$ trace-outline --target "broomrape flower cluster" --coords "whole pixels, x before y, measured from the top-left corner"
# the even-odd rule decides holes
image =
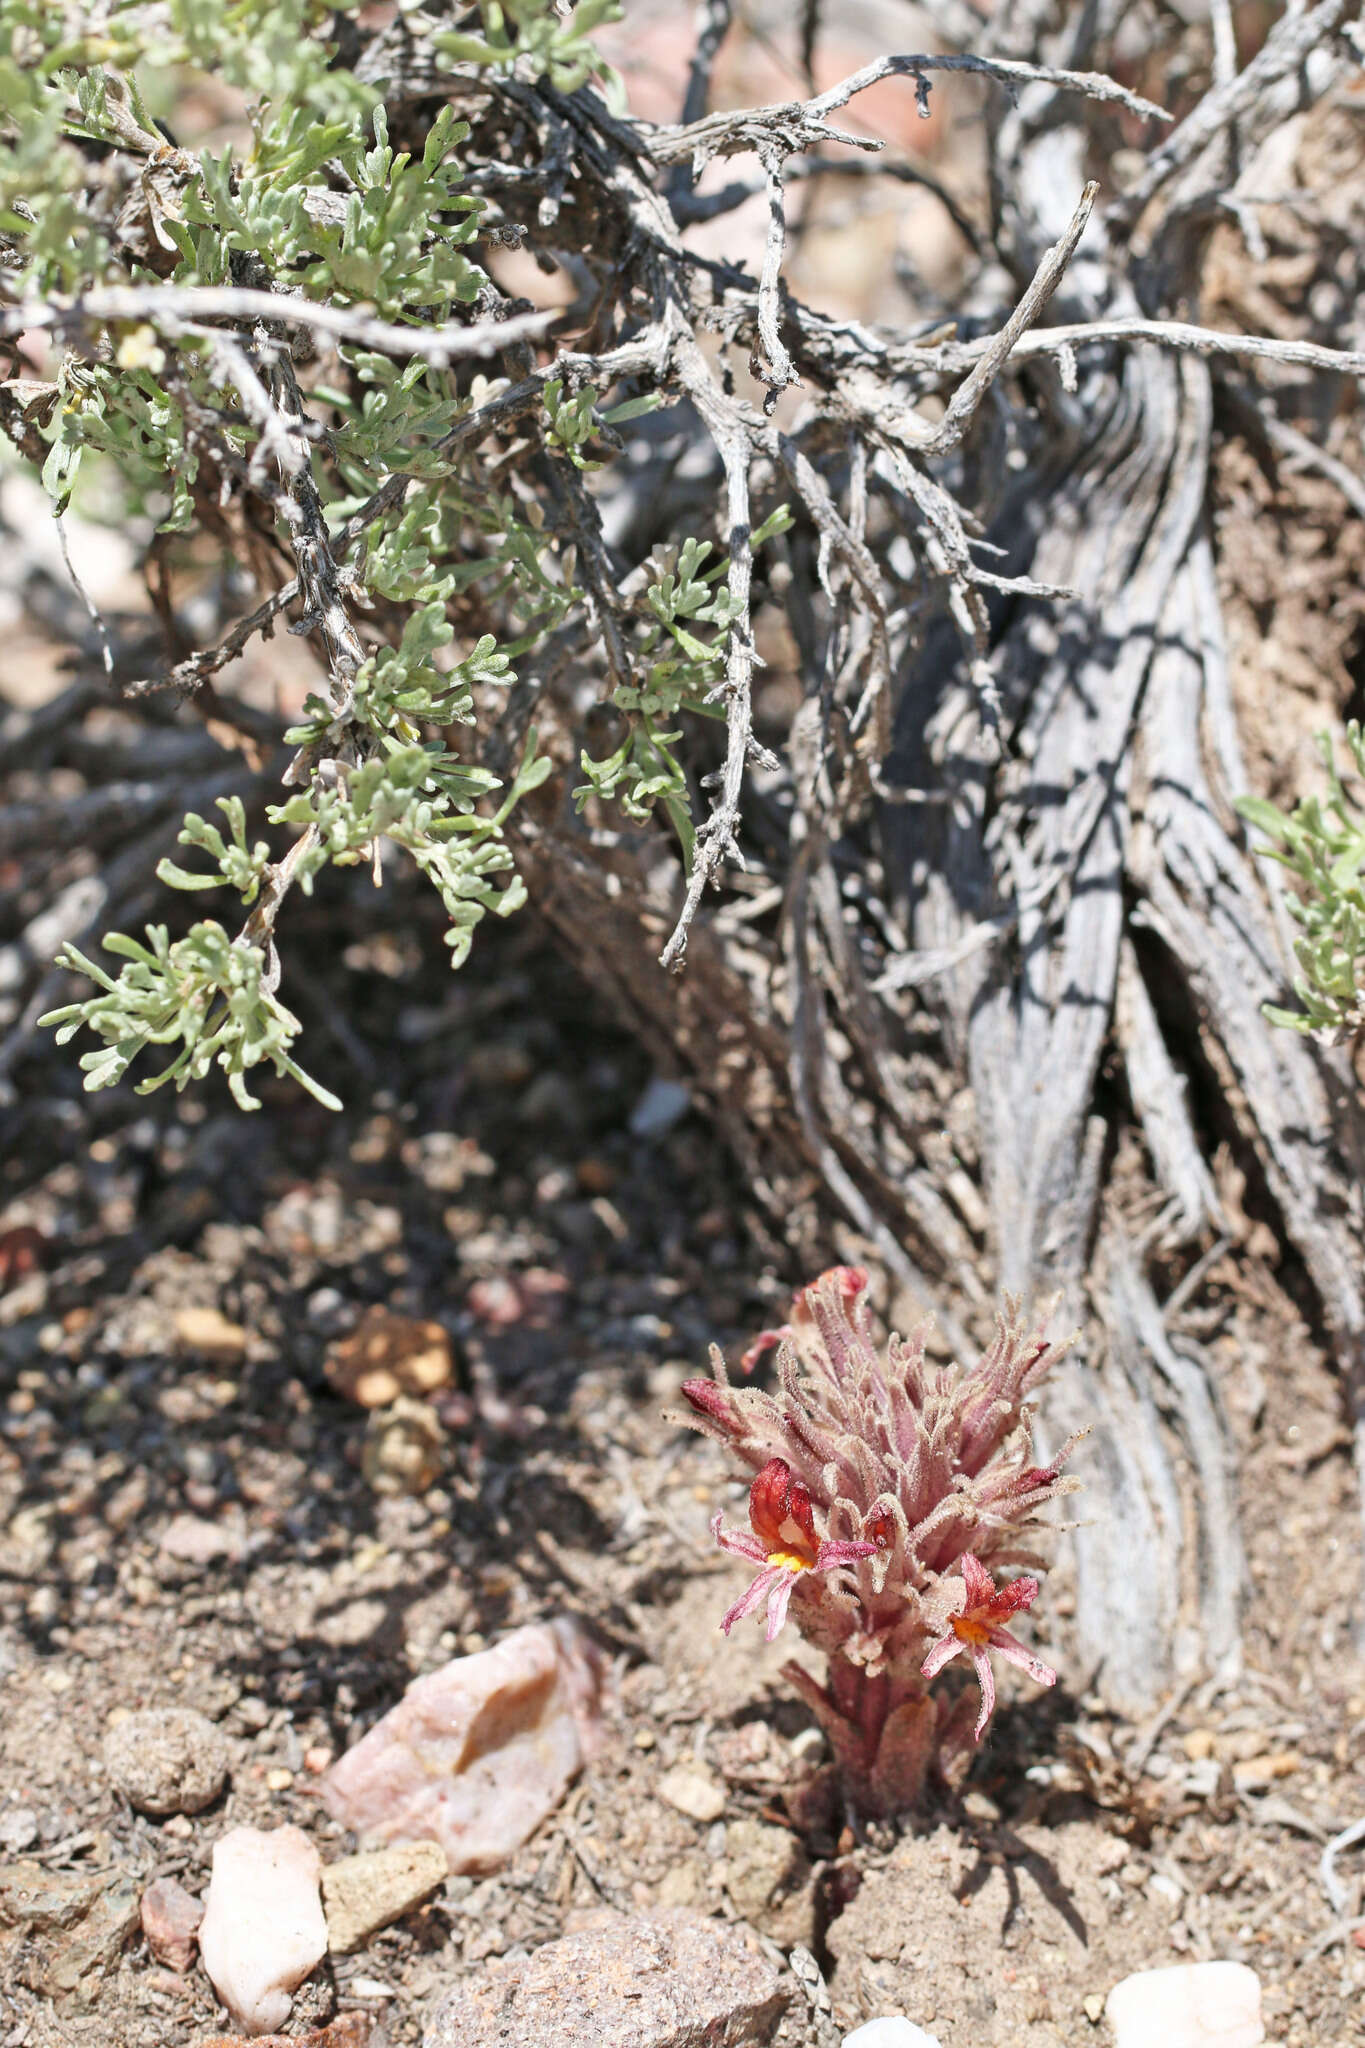
[[[720,1352],[713,1351],[714,1377],[683,1384],[691,1412],[678,1418],[720,1440],[752,1470],[748,1532],[711,1523],[718,1544],[755,1564],[758,1573],[720,1623],[724,1631],[762,1607],[771,1641],[789,1618],[829,1662],[824,1686],[793,1662],[783,1673],[811,1705],[830,1740],[846,1791],[866,1813],[891,1812],[915,1803],[932,1772],[951,1776],[982,1736],[995,1709],[994,1655],[1014,1664],[1043,1686],[1057,1676],[1004,1625],[1032,1606],[1040,1588],[1036,1576],[999,1574],[1043,1562],[1034,1551],[1042,1508],[1077,1485],[1060,1471],[1075,1437],[1046,1466],[1034,1462],[1029,1399],[1061,1352],[1019,1321],[1016,1303],[1007,1302],[992,1344],[970,1370],[928,1362],[924,1328],[879,1350],[872,1339],[863,1269],[840,1266],[797,1293],[787,1324],[761,1335],[740,1361],[745,1372],[776,1345],[778,1392],[731,1385]],[[931,1695],[931,1681],[959,1656],[970,1659],[977,1685]]]

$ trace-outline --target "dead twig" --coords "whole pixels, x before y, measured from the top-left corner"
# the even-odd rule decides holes
[[[125,686],[122,693],[127,698],[136,699],[170,689],[178,690],[183,696],[190,695],[215,674],[241,655],[252,638],[270,628],[274,620],[300,593],[300,580],[296,576],[284,584],[249,615],[237,623],[221,641],[184,659],[163,675],[138,679]]]
[[[16,335],[31,329],[48,329],[64,335],[92,324],[149,323],[170,337],[219,338],[204,322],[277,322],[308,329],[327,340],[409,358],[417,355],[438,368],[540,338],[556,317],[553,312],[533,311],[499,321],[447,322],[433,327],[383,321],[356,309],[314,301],[293,294],[242,287],[139,284],[93,288],[69,300],[31,300],[0,310],[0,336]]]
[[[749,620],[749,597],[752,569],[748,439],[730,407],[724,406],[693,343],[686,343],[678,353],[679,370],[719,450],[726,478],[726,538],[729,549],[728,587],[730,607],[725,676],[720,692],[726,705],[727,743],[720,792],[696,837],[692,869],[679,919],[660,956],[661,964],[676,973],[684,964],[688,932],[707,885],[715,881],[722,863],[732,857],[743,863],[737,840],[744,769],[753,742],[751,694],[755,656]]]
[[[1365,1817],[1361,1817],[1331,1837],[1322,1850],[1318,1868],[1319,1880],[1334,1914],[1341,1920],[1345,1917],[1349,1904],[1349,1894],[1336,1875],[1336,1861],[1341,1854],[1365,1840]]]
[[[972,371],[954,393],[940,424],[922,443],[920,453],[931,457],[946,453],[960,443],[989,388],[1000,373],[1020,338],[1033,326],[1057,288],[1090,218],[1100,186],[1093,181],[1087,184],[1064,234],[1046,251],[1033,278],[1004,327],[994,336]]]
[[[690,158],[696,170],[717,156],[776,146],[789,156],[830,141],[873,151],[884,146],[873,138],[850,134],[830,126],[829,117],[870,87],[890,77],[914,78],[921,111],[927,115],[931,76],[935,73],[969,73],[987,77],[1013,91],[1029,83],[1041,83],[1121,106],[1150,120],[1169,121],[1166,111],[1100,73],[1078,72],[1007,58],[925,53],[883,56],[809,101],[772,104],[738,112],[723,112],[673,128],[637,125],[655,162],[667,165]]]
[[[765,412],[771,414],[783,389],[800,382],[780,332],[781,300],[781,272],[786,236],[781,153],[766,149],[760,152],[765,171],[769,221],[758,291],[757,318],[761,352],[753,358],[754,373],[769,387],[765,400]]]

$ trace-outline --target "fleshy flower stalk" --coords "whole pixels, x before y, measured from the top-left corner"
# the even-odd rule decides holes
[[[998,1570],[1041,1565],[1033,1544],[1046,1527],[1040,1512],[1077,1483],[1061,1473],[1074,1439],[1045,1464],[1035,1462],[1029,1398],[1060,1353],[1040,1334],[1028,1332],[1009,1301],[991,1346],[970,1370],[928,1362],[923,1330],[878,1349],[872,1337],[863,1269],[840,1266],[798,1292],[786,1324],[765,1334],[744,1354],[743,1371],[777,1345],[777,1391],[731,1386],[720,1352],[713,1352],[714,1377],[683,1384],[691,1412],[677,1417],[724,1443],[754,1473],[749,1502],[750,1533],[711,1524],[717,1542],[760,1568],[721,1621],[726,1633],[744,1616],[766,1605],[768,1639],[776,1638],[788,1616],[828,1660],[824,1686],[794,1663],[784,1673],[815,1710],[831,1742],[846,1792],[865,1812],[889,1812],[915,1803],[931,1771],[955,1779],[992,1717],[996,1696],[990,1654],[1001,1655],[1047,1686],[1057,1676],[1002,1625],[1033,1605],[1039,1581],[1030,1575],[997,1581]],[[974,1687],[930,1695],[930,1682],[962,1651],[971,1656],[980,1690],[979,1712]]]

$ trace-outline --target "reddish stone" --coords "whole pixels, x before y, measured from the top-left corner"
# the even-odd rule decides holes
[[[191,1968],[197,1943],[197,1932],[204,1913],[204,1905],[174,1878],[164,1878],[152,1882],[142,1894],[140,1908],[142,1929],[154,1960],[179,1974]]]
[[[0,1294],[44,1265],[48,1240],[33,1226],[17,1226],[0,1233]]]

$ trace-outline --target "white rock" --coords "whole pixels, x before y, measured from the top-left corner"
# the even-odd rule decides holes
[[[344,1755],[321,1782],[329,1812],[369,1844],[435,1840],[444,1849],[452,1872],[486,1872],[496,1869],[515,1852],[560,1800],[570,1780],[600,1746],[604,1659],[577,1624],[564,1618],[515,1630],[491,1649],[460,1658],[411,1684],[399,1704]]]
[[[1104,2010],[1115,2032],[1116,2048],[1259,2048],[1265,2037],[1261,2014],[1261,1988],[1255,1972],[1238,1962],[1216,1961],[1170,1967],[1133,1974],[1121,1981],[1110,1993]]]
[[[198,1935],[203,1964],[219,1998],[250,2035],[277,2031],[288,2017],[292,1993],[327,1951],[327,1930],[320,1898],[321,1859],[306,1835],[296,1826],[283,1826],[267,1832],[243,1826],[230,1830],[214,1846],[206,1913]]]
[[[873,2019],[844,2038],[842,2048],[941,2048],[936,2038],[902,2016]]]

